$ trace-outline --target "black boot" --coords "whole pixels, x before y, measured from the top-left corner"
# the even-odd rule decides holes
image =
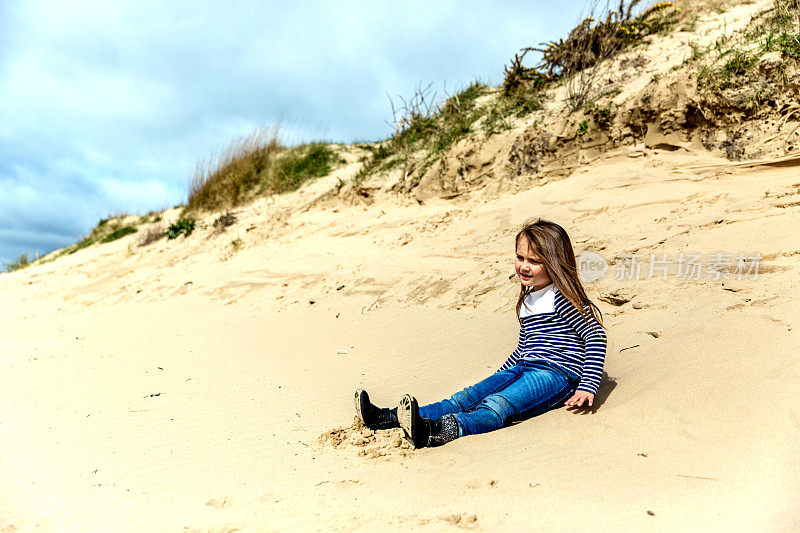
[[[459,436],[459,430],[457,421],[454,415],[449,414],[437,419],[428,419],[420,416],[417,402],[415,398],[406,394],[401,400],[398,410],[398,417],[400,425],[404,432],[404,438],[416,448],[439,446],[453,440]]]
[[[427,440],[430,430],[428,420],[419,416],[418,404],[416,400],[413,396],[407,394],[402,397],[397,411],[399,424],[404,433],[404,438],[415,448],[421,448],[427,444]]]
[[[355,407],[357,416],[363,425],[373,430],[388,429],[400,427],[398,422],[397,409],[380,408],[372,404],[366,391],[358,389],[355,394]]]
[[[455,415],[451,414],[447,414],[440,418],[429,421],[429,433],[427,443],[429,447],[439,446],[451,441],[459,437],[459,427]]]

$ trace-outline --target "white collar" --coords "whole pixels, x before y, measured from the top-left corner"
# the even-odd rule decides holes
[[[528,292],[523,300],[523,304],[520,309],[520,318],[545,313],[551,313],[555,312],[555,285],[551,282],[550,284],[538,290]]]

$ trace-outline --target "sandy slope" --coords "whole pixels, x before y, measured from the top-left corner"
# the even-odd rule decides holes
[[[367,207],[309,208],[289,216],[280,209],[318,194],[312,189],[280,199],[261,201],[239,212],[238,224],[219,237],[202,228],[188,239],[135,247],[136,235],[0,278],[0,531],[144,531],[399,530],[640,531],[792,531],[800,527],[800,465],[796,451],[800,420],[794,404],[800,388],[799,340],[800,182],[797,165],[737,165],[685,150],[670,152],[628,149],[607,154],[571,176],[516,194],[473,193],[457,200],[407,204],[385,201]],[[597,409],[583,414],[561,409],[494,433],[460,439],[443,448],[412,451],[394,433],[352,429],[352,390],[367,387],[376,402],[389,405],[410,391],[424,402],[440,399],[494,371],[516,345],[511,241],[515,227],[530,215],[562,222],[574,239],[576,251],[595,250],[612,263],[606,277],[588,287],[593,298],[613,294],[630,301],[618,306],[600,300],[611,340]],[[666,279],[616,280],[617,254],[676,254],[687,251],[762,254],[758,279],[682,280],[671,271]]]

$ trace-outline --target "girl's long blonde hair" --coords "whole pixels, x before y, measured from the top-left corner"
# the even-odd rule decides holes
[[[523,237],[540,258],[551,281],[571,304],[579,311],[586,323],[590,314],[602,327],[602,315],[598,307],[589,300],[579,278],[573,249],[569,236],[561,226],[553,222],[541,219],[532,219],[525,223],[515,237],[515,249]],[[524,299],[530,289],[521,284],[519,297],[516,306],[517,317],[519,318]],[[583,307],[588,304],[588,311]]]

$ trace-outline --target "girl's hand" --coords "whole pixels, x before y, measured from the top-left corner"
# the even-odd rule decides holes
[[[592,407],[594,395],[588,392],[580,390],[576,390],[576,391],[572,397],[568,399],[565,403],[566,406],[570,406],[583,407],[586,400],[587,402],[586,407]]]

